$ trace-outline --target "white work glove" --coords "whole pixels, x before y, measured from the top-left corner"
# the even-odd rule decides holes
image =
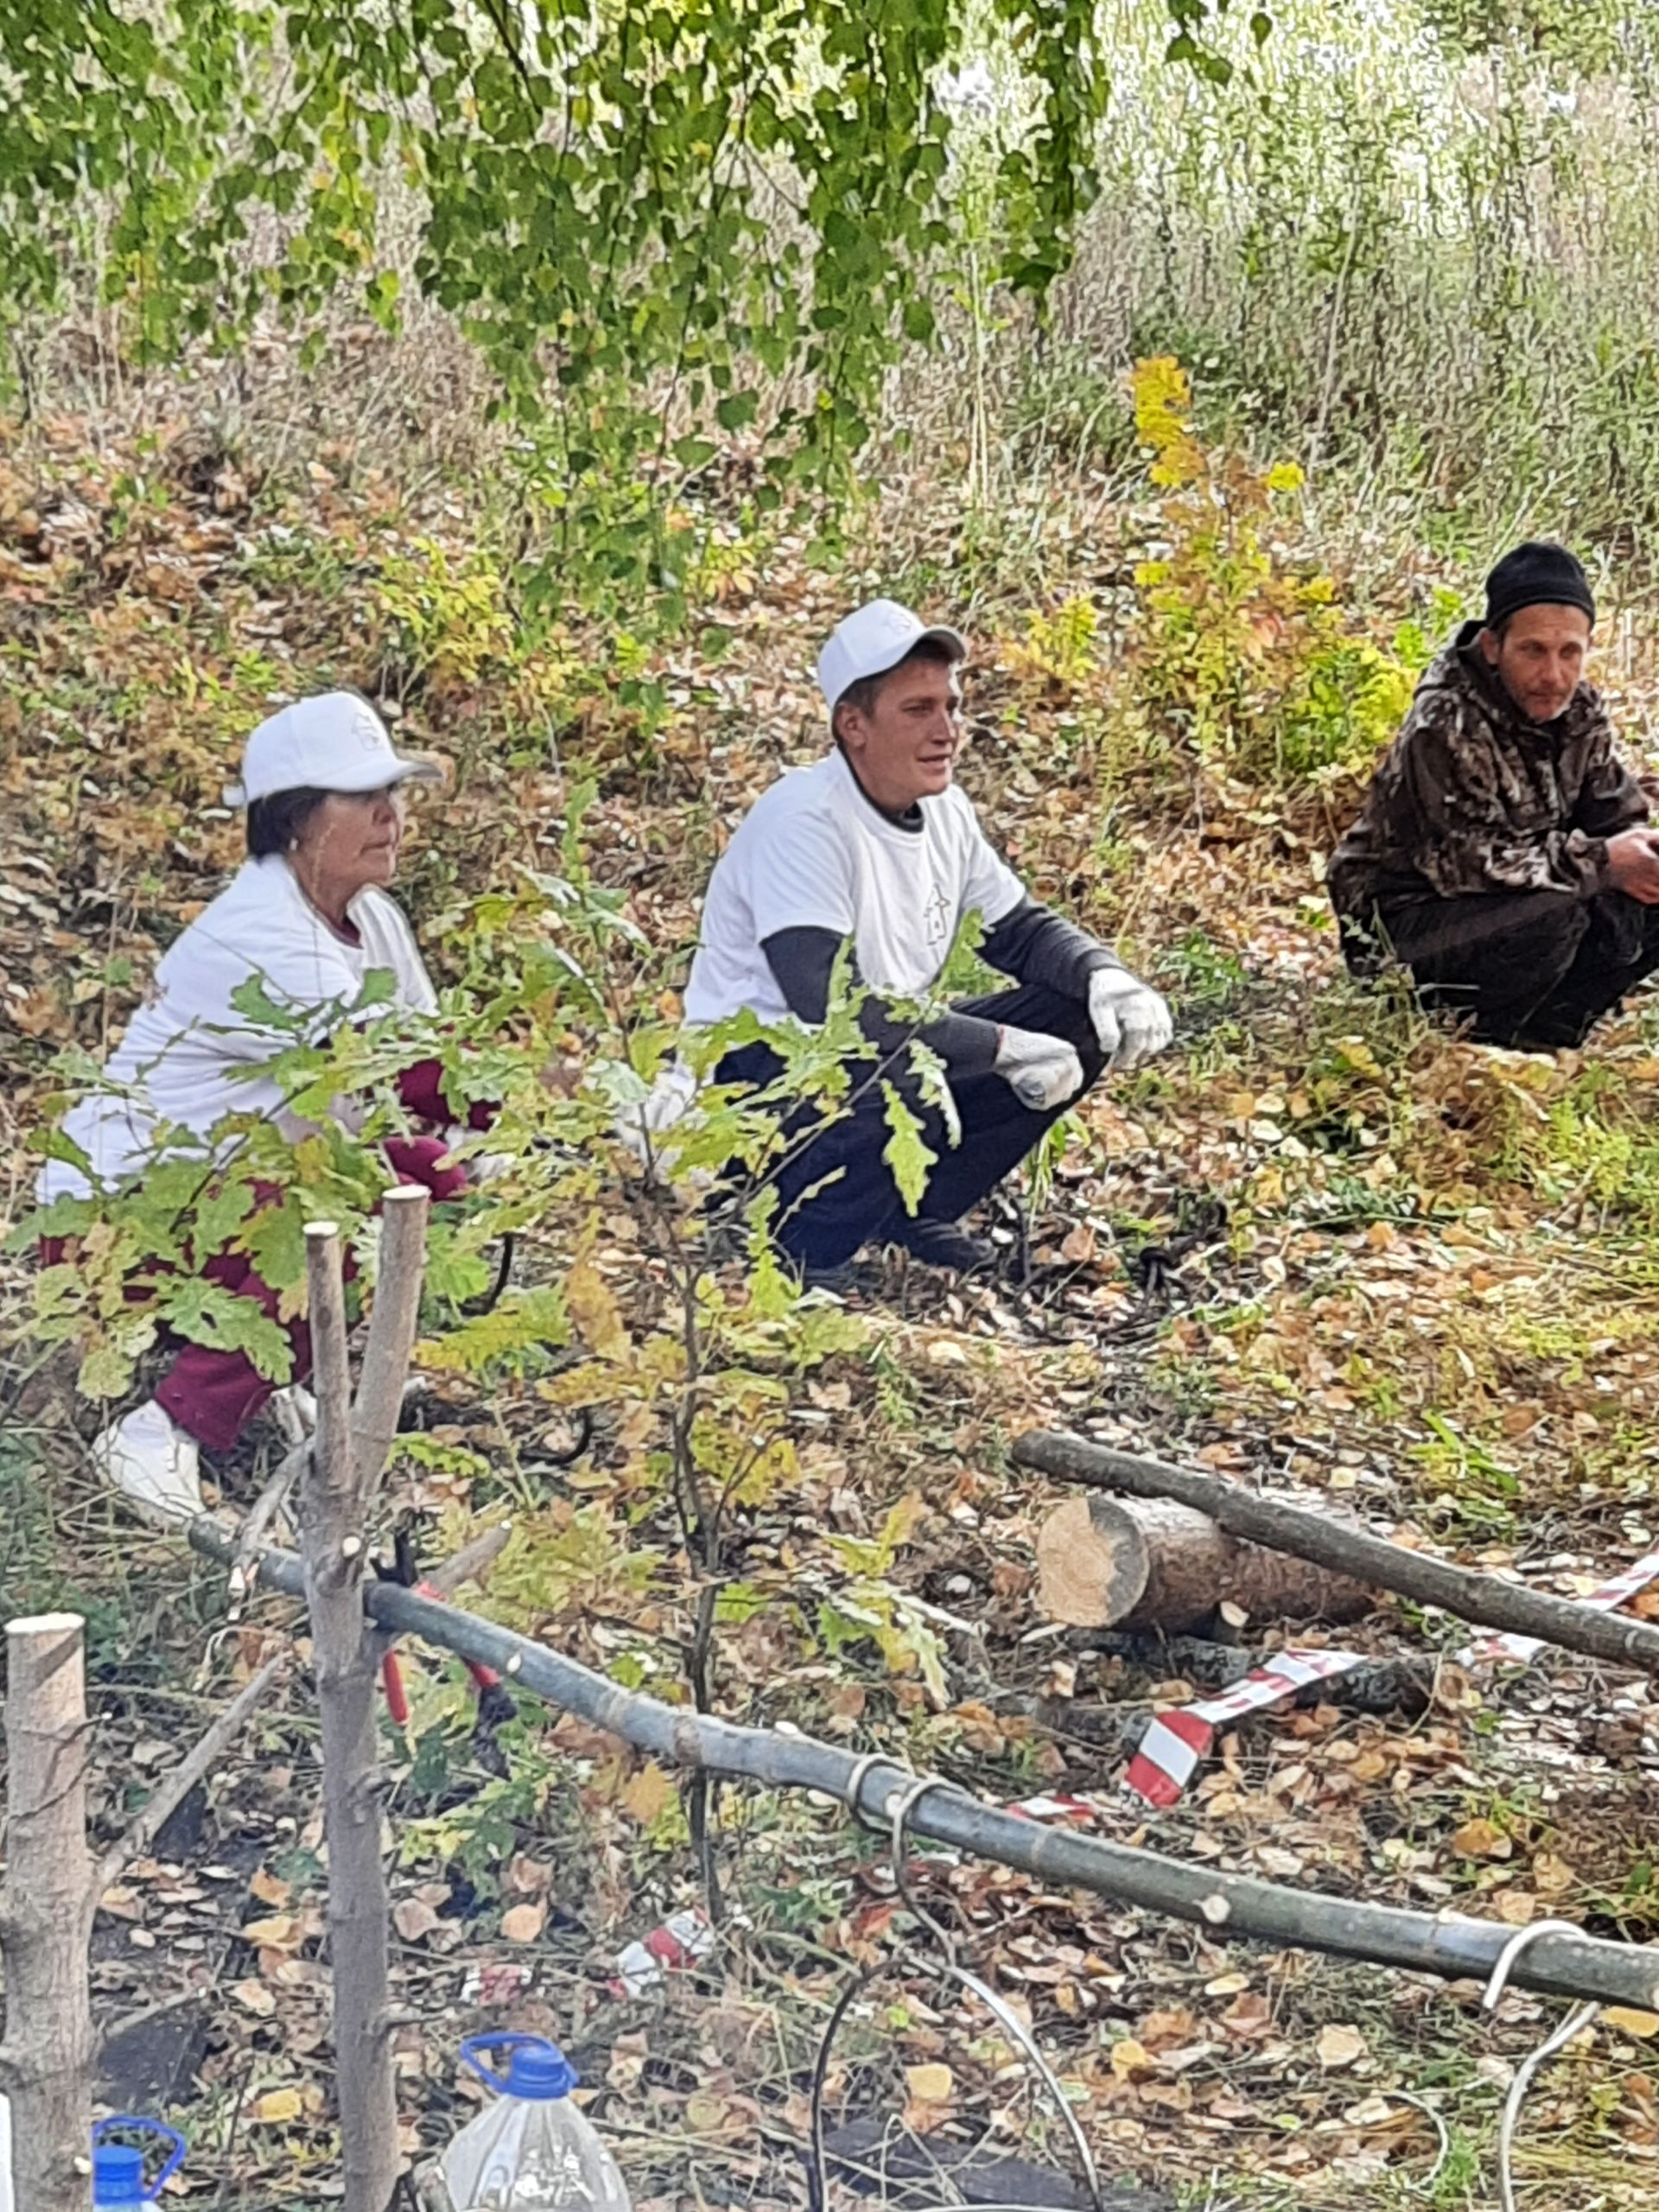
[[[1007,1081],[1022,1105],[1033,1111],[1048,1111],[1079,1094],[1084,1086],[1084,1071],[1077,1051],[1065,1040],[1050,1034],[1004,1026],[1001,1030],[994,1071]]]
[[[637,1103],[619,1109],[613,1118],[613,1133],[641,1166],[648,1166],[653,1156],[664,1150],[662,1141],[695,1104],[697,1081],[690,1068],[677,1057],[663,1066],[646,1096]]]
[[[1159,993],[1122,968],[1097,969],[1089,978],[1088,1008],[1100,1048],[1111,1068],[1127,1072],[1169,1046],[1173,1036],[1173,1020],[1167,1003]]]

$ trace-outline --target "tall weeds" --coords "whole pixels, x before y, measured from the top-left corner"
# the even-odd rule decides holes
[[[1306,462],[1308,520],[1334,519],[1382,571],[1408,537],[1441,561],[1474,567],[1523,528],[1558,531],[1615,558],[1652,552],[1659,530],[1659,17],[1605,0],[1283,0],[1259,45],[1245,10],[1229,11],[1214,30],[1236,73],[1225,85],[1165,64],[1162,31],[1141,0],[1101,0],[1116,78],[1105,186],[1045,329],[987,308],[990,359],[975,385],[996,390],[1008,485],[1058,465],[1112,476],[1133,465],[1135,432],[1123,371],[1133,359],[1167,352],[1197,371],[1204,433],[1257,453],[1295,452]]]

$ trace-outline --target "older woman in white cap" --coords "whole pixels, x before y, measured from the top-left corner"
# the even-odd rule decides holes
[[[849,942],[856,978],[870,991],[860,1020],[883,1077],[897,1085],[922,1119],[936,1159],[918,1217],[906,1214],[887,1161],[884,1093],[869,1060],[854,1064],[850,1110],[787,1157],[777,1172],[779,1238],[809,1277],[833,1279],[866,1242],[895,1242],[925,1262],[965,1272],[989,1265],[993,1252],[960,1218],[1030,1151],[1055,1118],[1109,1067],[1128,1070],[1171,1041],[1168,1007],[1103,944],[1035,901],[985,836],[969,802],[952,780],[960,744],[962,637],[884,599],[848,615],[824,645],[817,666],[834,747],[820,761],[781,776],[742,821],[710,878],[684,1009],[688,1023],[713,1026],[747,1008],[765,1022],[824,1020],[836,954]],[[921,1028],[895,1014],[889,1001],[923,996],[937,981],[965,914],[982,920],[982,957],[1020,987],[961,1005]],[[957,1145],[909,1071],[908,1043],[917,1036],[944,1061],[961,1128]],[[777,1056],[758,1043],[726,1056],[719,1079],[765,1084],[777,1074]]]
[[[170,1142],[210,1158],[205,1141],[228,1115],[263,1114],[283,1127],[290,1118],[280,1083],[257,1070],[294,1041],[294,1020],[323,1038],[353,1017],[372,970],[391,975],[393,1002],[422,1014],[435,1012],[437,1001],[406,919],[385,888],[395,878],[403,830],[404,784],[439,776],[431,764],[399,755],[375,709],[356,694],[336,692],[297,701],[261,723],[245,744],[242,779],[226,798],[246,808],[247,858],[228,887],[188,925],[159,963],[151,995],[138,1009],[105,1068],[107,1087],[79,1103],[62,1124],[89,1164],[92,1179],[63,1159],[49,1161],[39,1180],[41,1203],[115,1189],[142,1173]],[[92,1447],[97,1465],[133,1503],[159,1517],[182,1518],[200,1509],[198,1448],[226,1449],[270,1396],[273,1387],[243,1354],[191,1343],[181,1346],[154,1397],[104,1430]],[[395,1173],[448,1197],[465,1183],[438,1137],[394,1140],[387,1148]],[[278,1300],[245,1254],[202,1255],[201,1274],[278,1315]],[[435,1060],[410,1071],[401,1088],[411,1113],[436,1125],[452,1118],[441,1095]],[[244,985],[256,979],[290,1027],[262,1025],[234,1003]],[[303,1321],[287,1321],[297,1380],[309,1371],[309,1344]]]

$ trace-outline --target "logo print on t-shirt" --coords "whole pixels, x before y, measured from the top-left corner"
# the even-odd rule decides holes
[[[936,882],[924,907],[923,913],[925,940],[930,946],[946,944],[950,936],[950,910],[943,891]]]

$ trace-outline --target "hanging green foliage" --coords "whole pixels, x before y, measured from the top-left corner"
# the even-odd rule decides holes
[[[865,442],[883,372],[902,346],[932,337],[927,271],[950,240],[952,121],[964,108],[956,66],[967,51],[995,62],[972,124],[995,141],[1001,276],[1037,295],[1062,270],[1096,184],[1096,138],[1109,88],[1090,0],[907,0],[902,8],[849,0],[411,0],[401,8],[219,0],[17,0],[0,15],[0,313],[59,306],[97,222],[103,286],[137,359],[170,359],[194,340],[226,351],[271,312],[320,342],[321,310],[346,296],[395,328],[410,286],[448,313],[483,354],[550,532],[577,545],[599,597],[652,580],[676,593],[676,503],[696,497],[720,439],[744,441],[747,494],[764,513],[835,485]],[[1170,20],[1179,57],[1211,65],[1199,37],[1208,0],[1145,0]]]

